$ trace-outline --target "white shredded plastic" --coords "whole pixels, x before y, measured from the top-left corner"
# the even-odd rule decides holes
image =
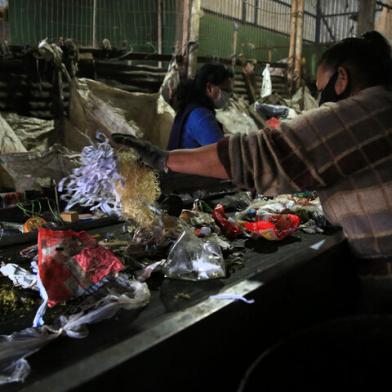
[[[244,302],[248,304],[252,304],[256,301],[253,299],[247,299],[243,296],[238,294],[232,294],[226,293],[228,294],[222,294],[212,295],[208,298],[214,299],[218,299],[227,300],[237,301],[239,300]]]
[[[113,149],[110,145],[108,140],[103,134],[97,133],[97,137],[101,142],[83,148],[80,158],[80,167],[74,169],[71,175],[61,180],[58,187],[59,191],[63,193],[61,198],[67,201],[66,211],[72,209],[75,205],[79,205],[83,207],[90,207],[91,211],[99,209],[103,212],[109,215],[120,215],[121,209],[120,199],[115,188],[115,184],[122,179],[119,173],[117,160]]]

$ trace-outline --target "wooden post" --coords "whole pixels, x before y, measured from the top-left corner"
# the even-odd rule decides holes
[[[303,36],[303,32],[304,10],[304,0],[298,0],[297,21],[296,37],[295,56],[294,78],[296,90],[300,87],[302,76],[302,56]]]
[[[243,22],[246,22],[247,18],[247,2],[246,0],[242,0],[242,5],[241,18]]]
[[[257,25],[258,25],[258,18],[260,6],[260,0],[255,0],[255,5],[254,20],[254,24]]]
[[[197,68],[197,49],[199,42],[200,19],[201,7],[201,0],[192,0],[191,8],[190,27],[189,41],[190,45],[188,45],[189,54],[188,67],[188,78],[192,78],[195,76]]]
[[[357,29],[357,37],[368,31],[374,30],[375,22],[375,18],[376,0],[359,0],[358,18]]]
[[[183,3],[183,17],[182,38],[182,47],[183,53],[186,53],[189,39],[190,27],[190,6],[191,0],[184,0]]]
[[[238,34],[239,26],[237,22],[233,22],[233,32],[232,51],[232,62],[233,73],[235,70],[235,66],[237,62],[237,56],[238,38]]]
[[[158,54],[162,54],[163,46],[163,41],[162,37],[163,29],[163,0],[156,0],[157,2],[157,48]],[[162,63],[160,60],[158,63],[158,67],[162,68]]]
[[[183,57],[183,61],[182,65],[180,69],[180,75],[181,79],[187,78],[188,74],[188,67],[189,61],[188,46],[190,31],[190,10],[191,0],[183,0],[182,11],[183,11],[182,22],[182,35],[181,50]]]
[[[291,5],[290,34],[290,38],[288,60],[288,64],[287,75],[289,90],[291,94],[293,82],[294,76],[294,66],[295,52],[296,36],[297,16],[298,0],[292,0]]]
[[[93,5],[93,14],[92,33],[92,37],[93,43],[92,41],[93,47],[93,48],[97,48],[98,47],[97,43],[96,30],[97,12],[97,0],[94,0]]]
[[[183,41],[182,43],[183,37],[182,33],[183,34],[182,30],[183,26],[182,27],[184,13],[183,8],[184,4],[184,0],[176,0],[176,37],[175,35],[176,44],[180,49],[177,54],[182,54],[182,47]]]

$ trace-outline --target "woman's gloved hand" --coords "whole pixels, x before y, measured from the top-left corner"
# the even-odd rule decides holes
[[[137,153],[145,164],[149,166],[153,169],[164,172],[168,172],[168,169],[166,163],[168,155],[168,151],[163,150],[156,146],[146,141],[137,138],[133,136],[128,134],[115,133],[111,135],[111,140],[115,143],[124,145],[133,148]]]

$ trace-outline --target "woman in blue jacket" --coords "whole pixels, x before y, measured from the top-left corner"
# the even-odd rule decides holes
[[[223,138],[223,132],[221,124],[218,123],[215,117],[215,109],[224,108],[228,102],[231,92],[233,75],[232,71],[221,64],[211,64],[204,64],[197,72],[195,78],[184,82],[179,86],[176,92],[175,97],[177,112],[172,128],[168,145],[168,150],[194,148],[214,143]]]

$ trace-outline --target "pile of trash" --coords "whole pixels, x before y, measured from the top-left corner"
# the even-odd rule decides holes
[[[86,325],[111,317],[120,309],[134,309],[147,306],[150,296],[147,282],[152,274],[159,271],[167,278],[194,281],[225,278],[227,274],[226,257],[233,251],[232,240],[237,239],[261,238],[271,241],[280,241],[302,229],[307,232],[320,233],[325,225],[320,202],[313,192],[294,195],[282,195],[273,199],[260,196],[252,199],[249,194],[237,196],[242,200],[235,200],[242,209],[227,214],[224,204],[210,205],[200,199],[194,202],[192,209],[184,209],[178,217],[168,215],[154,203],[159,223],[148,229],[125,223],[121,239],[109,236],[99,241],[87,233],[68,230],[53,230],[43,227],[39,228],[37,245],[22,251],[22,255],[31,263],[27,269],[16,263],[3,263],[0,272],[11,280],[15,287],[35,291],[42,298],[31,327],[0,338],[0,383],[23,381],[29,373],[30,368],[25,358],[62,334],[76,339],[87,336]],[[121,182],[121,177],[108,173],[96,180],[102,187],[90,188],[81,177],[72,183],[74,197],[83,188],[85,199],[71,198],[71,202],[81,201],[108,212],[108,204],[102,205],[98,192],[108,191],[103,185],[113,178]],[[58,316],[49,323],[45,322],[47,311],[61,304],[72,304],[74,309],[76,300],[78,311]],[[121,201],[117,200],[118,204],[113,203],[110,208],[121,214]],[[100,163],[96,161],[96,170],[102,171]],[[103,140],[99,148],[107,146]]]
[[[0,158],[0,187],[14,189],[15,204],[19,202],[24,192],[55,186],[66,205],[65,211],[71,219],[78,210],[88,209],[91,213],[107,216],[114,215],[124,222],[121,236],[108,235],[98,239],[85,232],[66,229],[55,224],[64,222],[60,216],[59,199],[52,214],[58,221],[49,223],[33,210],[31,218],[22,225],[38,232],[37,243],[21,251],[22,264],[3,259],[0,269],[1,274],[11,282],[15,291],[22,290],[30,292],[33,299],[29,304],[35,311],[30,327],[14,333],[0,336],[0,384],[24,381],[31,369],[25,358],[60,336],[83,338],[87,336],[87,325],[112,317],[120,309],[138,309],[147,305],[150,299],[150,292],[146,282],[154,272],[161,272],[166,278],[196,281],[225,278],[228,272],[227,257],[233,250],[232,241],[238,239],[259,238],[270,241],[280,241],[303,230],[308,233],[322,232],[326,224],[319,200],[314,193],[282,195],[272,199],[259,195],[255,198],[238,194],[235,211],[224,203],[211,205],[201,200],[195,200],[192,208],[182,210],[179,216],[170,216],[157,202],[160,192],[157,174],[140,163],[130,151],[115,151],[108,141],[111,133],[120,132],[147,139],[162,147],[166,146],[174,114],[170,104],[171,92],[179,80],[177,68],[171,63],[170,71],[159,94],[129,93],[89,79],[73,79],[70,83],[70,115],[62,120],[63,132],[55,132],[53,121],[26,118],[10,113],[0,114],[0,133],[2,142]],[[263,99],[250,109],[239,99],[233,99],[228,109],[217,112],[217,119],[223,123],[226,133],[249,133],[259,128],[251,114],[252,110],[261,113],[263,118],[288,118],[295,113],[287,101],[279,106],[271,102],[274,95],[263,92]],[[60,314],[52,311],[64,303]],[[57,52],[57,61],[61,61],[61,53]],[[97,128],[103,132],[96,136]],[[10,294],[5,300],[12,299]]]
[[[85,232],[76,232],[69,230],[54,230],[39,228],[38,245],[25,249],[22,253],[30,267],[26,268],[14,263],[2,263],[0,273],[11,280],[15,287],[39,293],[42,301],[32,322],[32,327],[0,337],[0,384],[24,381],[30,372],[30,366],[25,358],[37,351],[51,341],[61,336],[67,336],[73,338],[84,338],[89,334],[86,326],[112,317],[121,309],[132,310],[146,306],[150,298],[150,293],[147,285],[135,279],[129,274],[123,271],[125,267],[121,260],[112,252],[98,244],[94,238]],[[65,303],[74,304],[68,308],[73,310],[69,314],[63,309],[62,314],[54,319],[49,324],[44,321],[47,308],[52,308]]]

